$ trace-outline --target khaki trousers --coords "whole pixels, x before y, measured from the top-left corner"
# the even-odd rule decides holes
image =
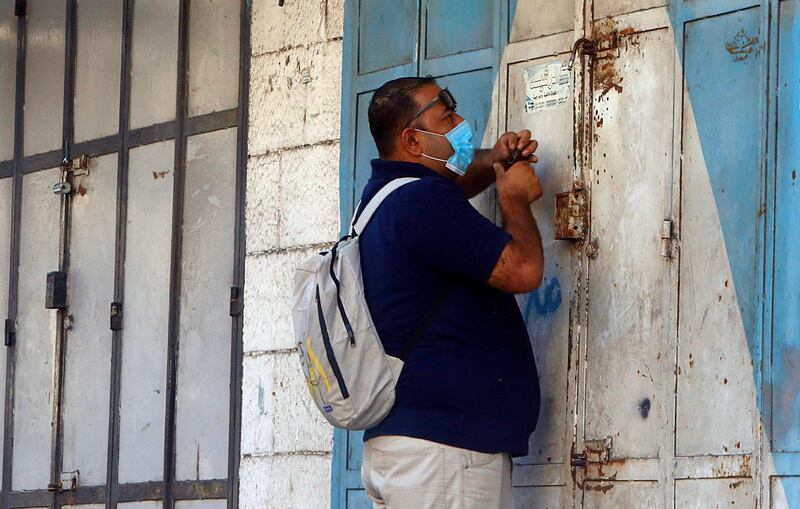
[[[379,436],[364,443],[361,479],[375,509],[514,509],[511,489],[511,458],[505,453],[489,454],[462,449],[425,440],[401,436]]]

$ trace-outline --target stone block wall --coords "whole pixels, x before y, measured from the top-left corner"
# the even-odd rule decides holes
[[[343,0],[286,0],[282,7],[277,0],[254,0],[252,13],[247,200],[246,204],[247,244],[245,284],[243,394],[240,482],[240,508],[245,509],[327,508],[330,504],[330,483],[332,428],[319,416],[306,392],[294,345],[290,309],[290,301],[294,268],[305,258],[336,240],[339,232],[339,142],[341,95]]]

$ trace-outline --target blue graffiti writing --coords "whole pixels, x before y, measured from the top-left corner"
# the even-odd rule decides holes
[[[545,278],[545,283],[529,295],[526,307],[525,316],[526,322],[531,315],[532,310],[535,310],[538,315],[548,315],[556,311],[559,307],[561,303],[561,289],[560,284],[557,278],[553,277],[548,283]]]

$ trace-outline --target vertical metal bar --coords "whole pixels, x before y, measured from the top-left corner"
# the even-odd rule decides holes
[[[62,147],[63,155],[65,160],[71,158],[71,147],[74,141],[74,101],[75,79],[75,71],[77,48],[77,0],[66,0],[67,4],[66,15],[66,25],[65,42],[66,46],[65,57],[64,89],[63,112]]]
[[[54,355],[53,400],[52,410],[53,414],[51,440],[51,486],[58,486],[60,482],[60,474],[62,470],[63,452],[63,412],[64,390],[64,376],[66,359],[67,337],[67,332],[64,326],[65,317],[69,313],[69,309],[59,309],[57,313],[55,351]],[[59,271],[69,273],[69,254],[71,219],[71,197],[69,193],[61,196],[60,211],[60,222],[61,236],[59,244]],[[58,489],[55,489],[51,502],[51,508],[56,509],[60,506],[60,494]],[[70,172],[62,172],[63,178],[73,186],[73,178]]]
[[[340,204],[339,211],[340,218],[349,217],[353,212],[355,200],[354,193],[355,142],[356,124],[357,86],[356,81],[358,54],[357,36],[360,5],[356,2],[345,2],[343,7],[344,11],[342,58],[342,86],[341,99],[342,103],[340,124],[339,197]],[[334,429],[333,434],[332,464],[330,497],[332,509],[346,508],[346,485],[347,446],[348,430]],[[344,233],[344,221],[340,221],[340,233]]]
[[[681,295],[681,253],[679,249],[672,257],[670,271],[670,286],[671,290],[669,319],[668,324],[670,328],[665,359],[669,359],[669,369],[672,375],[664,378],[665,418],[663,425],[663,450],[660,468],[664,470],[660,478],[664,484],[663,501],[673,507],[675,498],[675,472],[674,465],[677,445],[675,432],[677,420],[679,376],[678,374]],[[683,165],[683,145],[682,126],[686,108],[683,84],[685,80],[683,66],[685,24],[679,20],[681,6],[677,4],[668,6],[668,11],[675,48],[673,98],[673,127],[671,174],[672,184],[670,195],[670,217],[672,221],[672,236],[681,239],[683,202],[682,197]]]
[[[168,338],[167,359],[164,458],[164,509],[173,509],[174,503],[173,485],[175,478],[175,469],[176,397],[179,338],[179,323],[181,283],[182,237],[186,149],[186,122],[188,107],[188,65],[190,0],[181,0],[180,6],[176,112],[176,123],[172,233],[169,299]]]
[[[588,259],[580,243],[578,248],[573,248],[571,254],[571,271],[573,284],[569,315],[568,388],[568,420],[571,424],[566,433],[566,443],[571,443],[573,452],[583,451],[585,436],[585,401],[586,389],[585,362],[579,362],[586,357],[587,339],[585,333],[588,328],[588,300],[589,266]],[[588,58],[581,58],[581,65],[574,70],[573,105],[573,180],[587,180],[584,175],[591,167],[591,132],[593,101],[592,88],[592,61]],[[574,21],[574,39],[586,37],[592,32],[594,5],[594,0],[579,0],[575,2]],[[565,498],[572,501],[572,507],[583,507],[583,478],[585,473],[582,469],[572,470],[569,462],[565,461],[565,478],[573,480],[567,483]],[[591,181],[586,184],[591,198]]]
[[[57,486],[60,481],[63,458],[63,419],[64,375],[67,341],[67,332],[63,325],[69,309],[61,309],[57,312],[53,386],[53,422],[51,438],[51,484]],[[77,38],[77,0],[67,0],[65,36],[65,56],[62,143],[63,161],[69,160],[71,156],[71,147],[74,141],[74,107],[75,69]],[[70,257],[69,250],[71,222],[71,196],[67,194],[61,196],[60,217],[59,270],[68,273]],[[60,506],[60,491],[54,489],[50,507],[56,509]],[[67,181],[72,185],[72,174],[61,172],[67,177]]]
[[[129,154],[128,137],[130,110],[132,30],[133,24],[134,0],[123,0],[122,49],[120,72],[119,143],[117,174],[117,195],[115,253],[114,302],[122,303],[124,321],[124,295],[128,184]],[[121,373],[123,330],[112,330],[112,350],[111,355],[109,416],[107,457],[106,494],[106,509],[116,509],[118,501],[119,448],[120,424],[120,412],[119,403],[121,387]]]
[[[26,13],[17,18],[17,53],[16,64],[14,144],[13,157],[14,173],[13,178],[10,258],[9,265],[9,283],[8,318],[16,321],[17,314],[19,277],[18,278],[22,188],[21,162],[24,143],[24,120],[25,62],[27,35],[27,17]],[[13,454],[14,404],[14,389],[16,358],[16,341],[8,347],[6,362],[6,388],[4,414],[2,493],[0,497],[0,507],[7,507],[6,495],[11,491]]]
[[[774,339],[774,309],[775,289],[774,285],[776,254],[776,216],[778,169],[778,106],[780,30],[780,0],[763,0],[761,7],[762,20],[761,26],[762,39],[766,42],[766,56],[763,62],[762,88],[763,100],[761,125],[764,125],[763,156],[763,216],[762,255],[759,287],[763,296],[759,312],[761,329],[760,356],[760,366],[756,388],[760,412],[761,430],[757,421],[754,428],[757,434],[756,465],[754,480],[759,486],[758,507],[770,507],[776,504],[771,495],[771,477],[767,474],[771,455],[773,434],[772,415],[773,406],[771,401],[773,345]]]
[[[76,42],[77,32],[77,19],[78,9],[77,0],[67,0],[67,27],[64,42],[66,46],[66,50],[64,53],[66,61],[64,65],[64,122],[62,130],[62,141],[61,148],[64,153],[64,160],[69,159],[75,130],[73,120],[75,113],[75,61],[77,54],[77,46]]]
[[[245,203],[248,135],[247,131],[249,112],[250,24],[251,0],[241,0],[240,15],[239,90],[237,130],[236,187],[236,223],[234,235],[235,251],[233,274],[233,285],[241,289],[239,298],[242,298],[244,283],[244,273],[246,246],[245,229]],[[232,320],[232,327],[229,418],[228,473],[228,509],[236,509],[238,505],[239,471],[240,454],[242,386],[243,340],[243,314],[239,313]]]
[[[772,398],[775,325],[775,301],[777,296],[775,291],[777,228],[776,219],[778,211],[777,206],[779,160],[777,155],[780,148],[778,143],[779,117],[778,91],[780,75],[780,54],[781,44],[785,44],[780,29],[780,0],[768,1],[770,29],[768,38],[769,72],[769,82],[775,85],[768,87],[767,108],[767,123],[766,127],[767,143],[765,252],[766,258],[764,280],[764,315],[762,345],[762,381],[759,392],[762,403],[763,438],[760,444],[761,456],[758,468],[767,470],[773,446],[773,411],[774,407]],[[762,473],[760,507],[770,507],[776,504],[770,493],[771,477]]]

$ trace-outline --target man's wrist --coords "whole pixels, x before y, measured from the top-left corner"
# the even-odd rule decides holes
[[[491,149],[475,149],[475,160],[480,167],[491,168],[493,162],[491,156]]]
[[[529,208],[530,204],[528,198],[527,192],[524,190],[511,190],[505,189],[498,192],[498,197],[501,207],[508,207],[512,209]]]

